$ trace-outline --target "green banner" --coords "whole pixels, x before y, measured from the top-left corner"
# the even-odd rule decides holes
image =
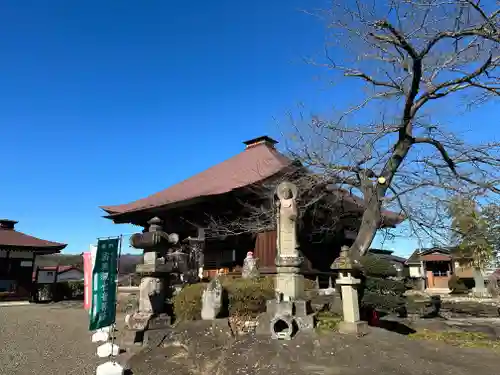
[[[116,289],[117,267],[119,238],[100,240],[98,242],[92,276],[92,300],[90,312],[90,320],[89,329],[91,331],[114,324],[116,319]]]

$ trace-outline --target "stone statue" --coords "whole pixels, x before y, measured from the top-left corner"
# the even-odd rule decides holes
[[[222,294],[223,290],[222,285],[218,277],[215,277],[208,285],[206,289],[202,292],[202,303],[201,316],[203,320],[212,320],[216,319],[220,312],[222,307]]]
[[[253,252],[249,251],[247,254],[246,258],[244,259],[242,273],[242,278],[249,279],[255,278],[259,277],[259,272],[257,264],[257,259],[253,257]]]
[[[298,210],[296,201],[298,193],[297,187],[293,184],[289,182],[283,182],[278,185],[276,193],[279,199],[277,203],[279,208],[277,219],[277,248],[279,256],[284,257],[294,257],[298,256],[297,231],[297,226]]]

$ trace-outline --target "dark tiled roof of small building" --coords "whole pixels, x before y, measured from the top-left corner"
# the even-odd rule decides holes
[[[451,250],[450,248],[440,247],[434,247],[430,248],[420,248],[415,250],[411,255],[406,262],[408,264],[413,264],[420,263],[421,259],[419,258],[422,256],[430,253],[437,252],[444,254],[451,254]]]
[[[406,258],[394,255],[392,250],[374,249],[369,249],[368,253],[377,255],[381,258],[400,263],[406,263],[407,259]]]
[[[58,252],[66,247],[67,245],[62,243],[54,242],[42,239],[17,231],[14,227],[17,223],[16,221],[3,219],[4,220],[0,220],[0,247],[5,247],[30,251],[47,253],[48,252]]]

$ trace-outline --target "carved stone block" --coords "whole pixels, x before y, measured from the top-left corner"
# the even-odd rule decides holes
[[[282,294],[285,300],[296,300],[301,299],[304,295],[304,276],[299,274],[293,273],[285,273],[279,272],[275,278],[275,288],[277,292]]]

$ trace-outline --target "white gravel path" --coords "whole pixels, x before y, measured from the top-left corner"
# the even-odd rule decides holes
[[[103,362],[95,355],[97,345],[92,343],[88,329],[88,313],[81,308],[81,304],[53,304],[49,305],[35,305],[0,307],[0,375],[26,375],[30,374],[45,375],[80,375],[95,374],[96,365]]]

